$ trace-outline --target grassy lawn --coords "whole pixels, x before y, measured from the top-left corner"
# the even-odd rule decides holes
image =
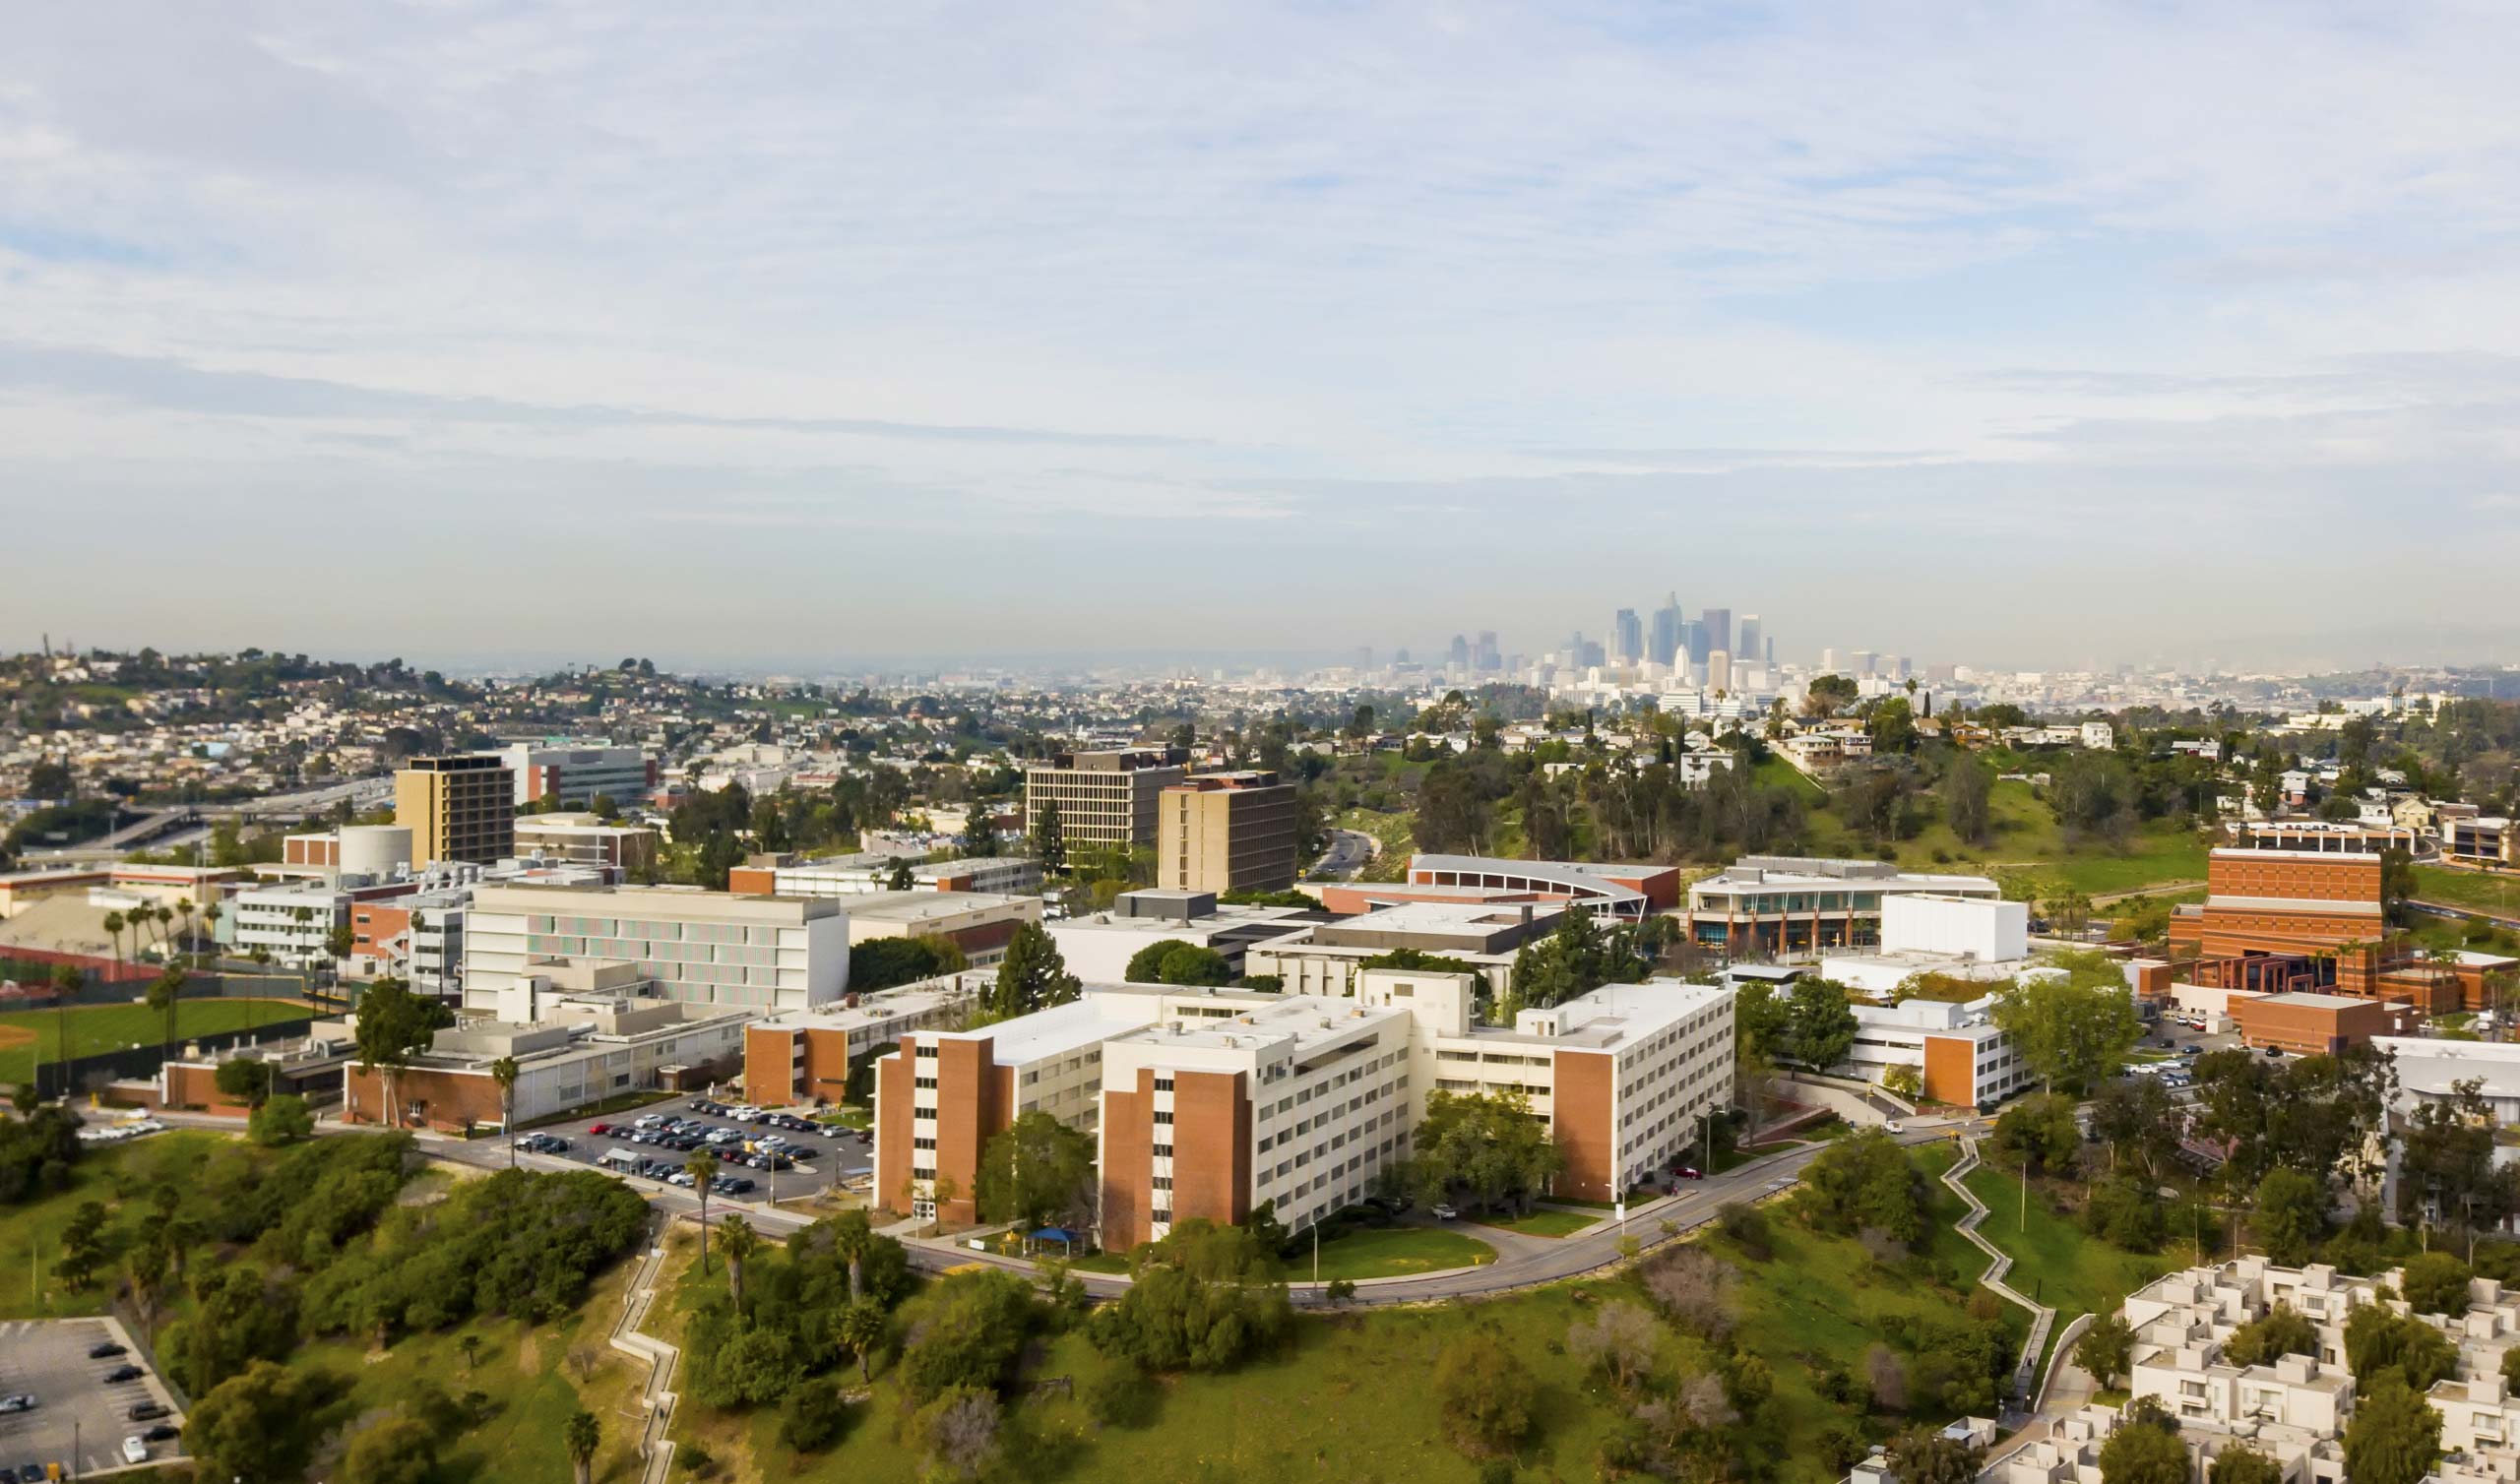
[[[2503,916],[2520,915],[2520,875],[2464,870],[2427,866],[2414,866],[2417,899]]]
[[[1320,1243],[1318,1276],[1321,1281],[1388,1277],[1483,1265],[1494,1261],[1494,1249],[1473,1237],[1443,1228],[1397,1226],[1385,1228],[1355,1228]],[[1310,1250],[1300,1247],[1286,1263],[1290,1279],[1309,1281],[1316,1275]]]
[[[2125,1295],[2177,1266],[2169,1256],[2126,1253],[2089,1234],[2071,1216],[2056,1212],[2049,1193],[2035,1182],[2025,1208],[2018,1175],[1983,1165],[1964,1182],[1990,1210],[1979,1233],[2015,1260],[2007,1281],[2018,1290],[2057,1310],[2057,1330],[2080,1314],[2112,1312]]]
[[[1550,1238],[1560,1238],[1572,1235],[1598,1223],[1602,1218],[1596,1214],[1550,1209],[1543,1207],[1523,1216],[1513,1218],[1491,1217],[1474,1217],[1476,1224],[1490,1226],[1527,1235]]]
[[[1997,870],[2020,872],[2046,885],[2061,884],[2095,895],[2125,891],[2170,881],[2200,881],[2205,877],[2206,845],[2191,832],[2163,827],[2137,832],[2122,851],[2066,842],[2050,809],[2025,780],[1998,779],[1988,797],[1994,837],[1984,846],[1961,840],[1937,815],[1915,837],[1895,844],[1898,865],[1908,871],[1983,874]],[[1875,854],[1832,813],[1815,809],[1808,820],[1810,853],[1869,858]],[[1825,799],[1825,789],[1780,760],[1772,758],[1756,772],[1760,782],[1800,790],[1815,804]]]
[[[61,1060],[65,1025],[72,1056],[85,1056],[138,1045],[157,1046],[164,1035],[164,1016],[140,1003],[77,1008],[66,1011],[27,1011],[0,1015],[0,1082],[26,1082],[37,1057],[47,1062]],[[304,1005],[282,1000],[209,998],[179,1001],[175,1039],[248,1029],[254,1025],[307,1015]]]
[[[82,1203],[94,1199],[112,1209],[123,1197],[145,1191],[162,1175],[180,1179],[217,1146],[231,1142],[231,1136],[208,1131],[173,1130],[121,1144],[91,1147],[73,1168],[71,1187],[17,1206],[0,1207],[0,1271],[11,1276],[0,1284],[0,1320],[90,1315],[105,1312],[108,1289],[103,1283],[73,1291],[56,1280],[51,1269],[60,1248],[60,1234]]]

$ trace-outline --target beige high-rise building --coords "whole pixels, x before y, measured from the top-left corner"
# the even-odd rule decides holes
[[[1057,806],[1061,837],[1070,849],[1081,843],[1141,845],[1155,842],[1158,794],[1184,776],[1186,756],[1177,748],[1151,747],[1062,754],[1026,769],[1026,829],[1034,829],[1048,804]]]
[[[491,863],[514,855],[514,774],[499,756],[479,754],[414,758],[395,773],[396,825],[410,830],[411,862],[415,869],[442,862]]]
[[[1299,848],[1295,788],[1269,772],[1249,771],[1193,775],[1163,790],[1158,802],[1157,882],[1162,888],[1209,892],[1284,890],[1293,885],[1298,869]]]

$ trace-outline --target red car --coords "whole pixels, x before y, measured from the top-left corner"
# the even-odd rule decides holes
[[[590,1126],[588,1132],[590,1136],[600,1136],[608,1133],[611,1126],[605,1123],[597,1123]]]
[[[1675,1179],[1686,1180],[1697,1180],[1703,1178],[1703,1172],[1695,1167],[1687,1164],[1674,1164],[1671,1173]]]

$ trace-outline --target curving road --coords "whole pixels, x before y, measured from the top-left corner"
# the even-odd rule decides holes
[[[1481,1296],[1573,1278],[1616,1263],[1621,1237],[1634,1236],[1647,1251],[1713,1221],[1725,1206],[1783,1192],[1798,1182],[1801,1171],[1830,1145],[1817,1144],[1770,1155],[1631,1207],[1623,1223],[1608,1219],[1577,1235],[1552,1240],[1466,1222],[1448,1224],[1494,1247],[1497,1261],[1483,1266],[1394,1277],[1357,1280],[1354,1305],[1423,1303]],[[929,1272],[976,1263],[1032,1271],[1033,1264],[939,1239],[906,1238],[912,1267]],[[423,1133],[415,1144],[425,1158],[486,1169],[506,1168],[510,1159],[503,1140],[461,1141]],[[711,1198],[710,1217],[738,1210],[765,1236],[782,1239],[818,1218],[769,1206],[758,1199]],[[690,1193],[658,1182],[619,1176],[668,1219],[697,1218],[701,1205]],[[1948,1140],[1983,1120],[1908,1120],[1897,1142],[1908,1147]],[[1304,1280],[1301,1253],[1289,1262],[1291,1298],[1297,1307],[1327,1306],[1326,1285]],[[1126,1277],[1081,1271],[1075,1274],[1093,1297],[1114,1298],[1128,1287]],[[236,1131],[236,1121],[200,1115],[159,1114],[165,1124]],[[585,1170],[585,1163],[527,1153],[518,1158],[523,1167],[557,1172]],[[326,1122],[317,1127],[323,1137],[354,1137],[375,1131]],[[1420,1215],[1415,1224],[1436,1224]]]

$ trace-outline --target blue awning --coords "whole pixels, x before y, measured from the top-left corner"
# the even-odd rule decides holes
[[[1066,1244],[1072,1244],[1074,1240],[1073,1234],[1063,1229],[1055,1228],[1043,1228],[1031,1233],[1032,1239],[1054,1241]]]

